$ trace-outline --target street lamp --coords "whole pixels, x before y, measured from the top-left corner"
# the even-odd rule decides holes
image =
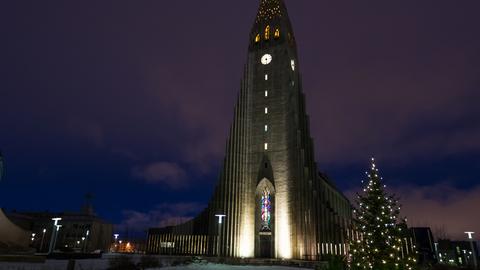
[[[224,223],[223,222],[223,219],[227,216],[223,214],[216,214],[218,215],[214,215],[219,219],[218,222],[220,224]]]
[[[227,217],[226,216],[225,214],[218,214],[214,215],[218,218],[218,231],[217,248],[217,256],[220,257],[220,247],[221,237],[220,239],[221,233],[221,226],[223,222],[223,219]]]
[[[114,252],[118,252],[118,246],[117,242],[118,240],[119,234],[114,234]]]
[[[81,239],[81,245],[82,243],[81,250],[83,252],[84,252],[85,244],[85,239],[87,238],[83,237]]]
[[[60,221],[63,219],[59,217],[56,218],[55,218],[50,219],[54,222],[52,232],[50,244],[49,251],[48,253],[51,254],[54,250],[56,242],[57,234],[58,236],[58,231],[61,225],[58,225],[59,221]]]
[[[473,234],[476,234],[473,232],[466,232],[464,233],[468,235],[467,236],[470,242],[471,246],[472,258],[473,256],[474,269],[477,269],[477,253],[474,248],[474,245]]]
[[[43,232],[40,246],[39,251],[40,252],[42,252],[43,248],[44,240],[46,231],[47,231],[45,227],[42,232]]]
[[[60,230],[60,228],[64,225],[56,225],[55,236],[53,247],[52,253],[54,251],[57,244],[58,234]]]
[[[87,242],[89,237],[90,231],[91,230],[87,230],[86,233],[85,237],[83,237],[85,241],[84,242],[84,252],[87,252]]]

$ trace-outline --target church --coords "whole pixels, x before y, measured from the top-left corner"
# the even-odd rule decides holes
[[[150,229],[148,234],[147,253],[155,254],[213,256],[247,258],[265,258],[311,260],[321,260],[323,255],[348,255],[348,243],[353,234],[352,227],[352,208],[350,202],[318,168],[315,160],[313,140],[310,136],[309,118],[306,111],[295,37],[283,0],[262,0],[249,37],[248,53],[241,86],[236,105],[219,180],[207,208],[194,219],[178,226]]]

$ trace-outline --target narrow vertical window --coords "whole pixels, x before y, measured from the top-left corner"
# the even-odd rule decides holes
[[[265,125],[264,129],[266,133],[267,131],[268,133],[268,125]]]
[[[268,143],[264,143],[264,150],[268,150]]]
[[[265,107],[265,114],[268,114],[268,107]]]
[[[261,206],[261,231],[264,232],[270,232],[271,230],[271,196],[270,192],[268,188],[267,189],[266,187],[262,193],[261,202],[260,200]]]
[[[270,27],[268,24],[266,28],[265,27],[264,36],[265,40],[269,40],[270,38]]]
[[[266,89],[265,93],[265,97],[268,97],[268,91]]]
[[[268,74],[265,74],[265,79],[267,82],[268,78]]]

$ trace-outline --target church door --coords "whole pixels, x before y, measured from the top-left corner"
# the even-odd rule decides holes
[[[271,235],[260,235],[260,257],[263,258],[272,258],[272,242]]]

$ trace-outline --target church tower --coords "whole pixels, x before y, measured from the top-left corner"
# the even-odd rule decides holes
[[[247,61],[226,149],[226,154],[219,181],[207,209],[195,219],[180,226],[150,230],[148,248],[151,253],[161,253],[217,255],[229,257],[244,257],[319,260],[323,254],[346,255],[351,217],[350,203],[318,169],[315,162],[313,141],[310,136],[309,119],[305,110],[305,98],[302,88],[295,38],[285,5],[282,0],[262,0],[249,37]],[[216,215],[226,215],[220,225]]]

